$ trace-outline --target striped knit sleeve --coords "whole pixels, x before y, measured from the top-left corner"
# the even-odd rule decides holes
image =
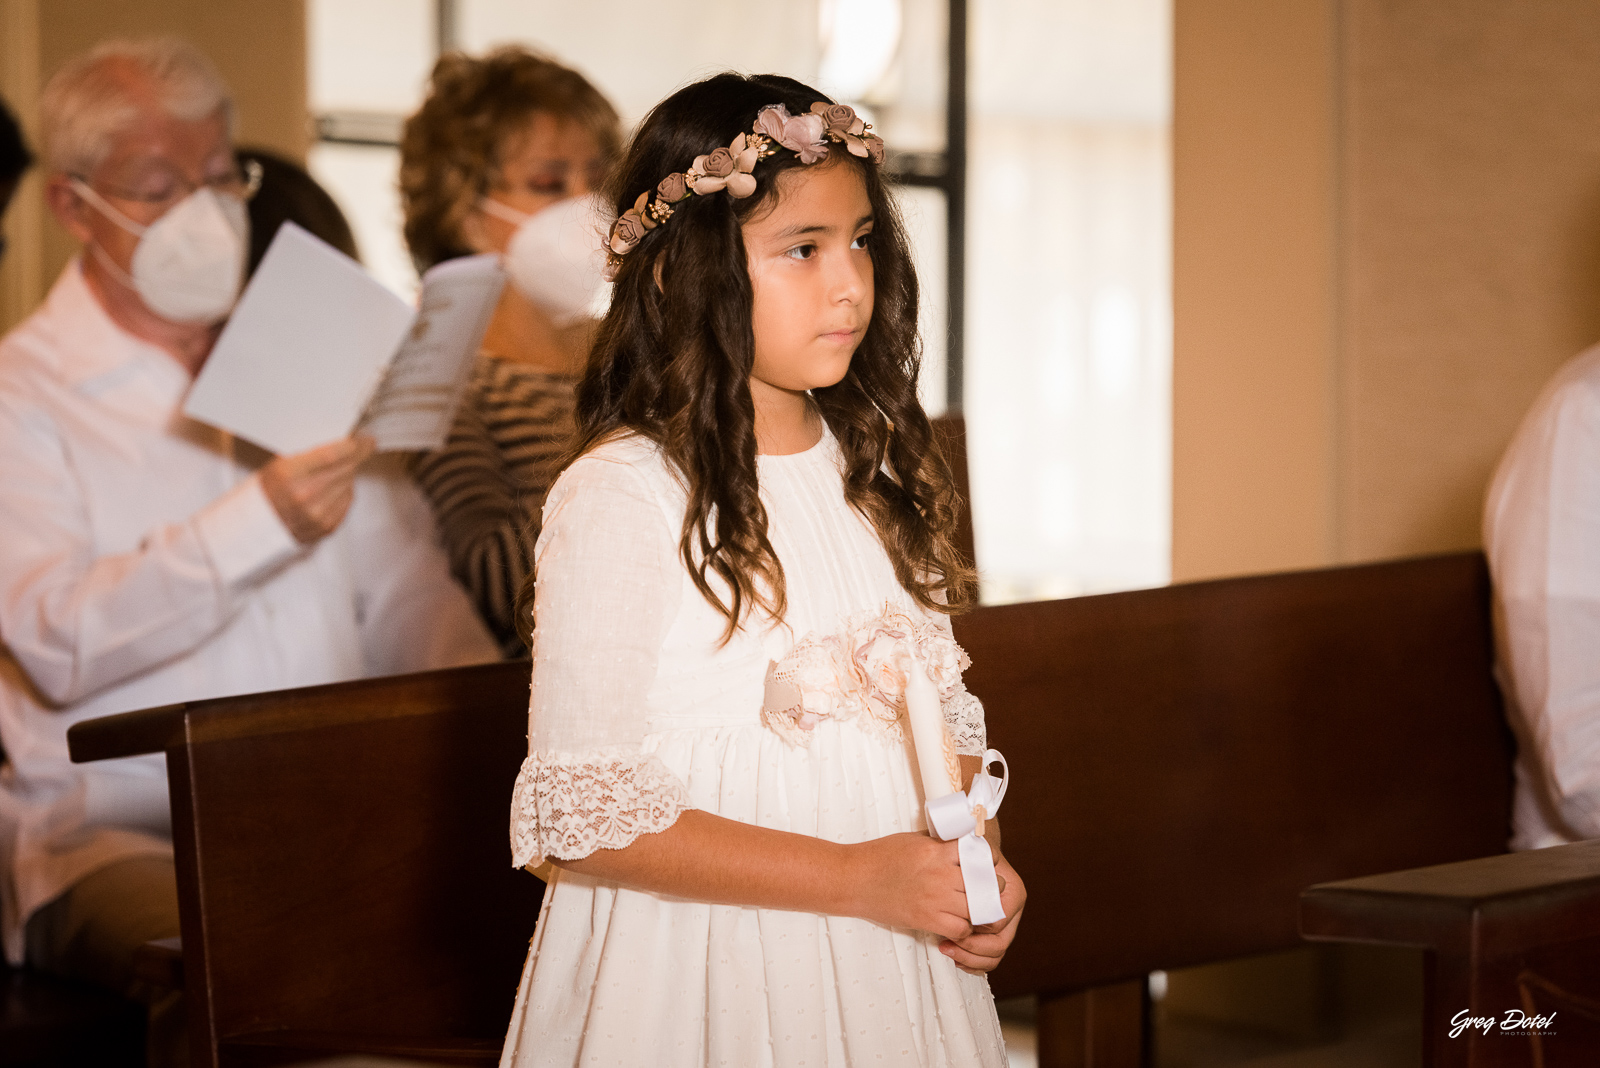
[[[454,573],[470,593],[481,615],[509,656],[525,653],[514,626],[515,598],[531,570],[532,549],[539,532],[540,509],[572,431],[573,390],[570,380],[519,368],[490,357],[483,357],[443,449],[418,457],[414,469],[417,481],[431,502]]]

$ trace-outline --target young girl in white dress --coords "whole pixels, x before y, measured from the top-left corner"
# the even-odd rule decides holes
[[[977,771],[985,742],[981,704],[965,690],[947,615],[972,603],[975,574],[951,544],[958,503],[918,399],[917,287],[904,230],[879,170],[884,146],[851,110],[788,78],[722,74],[674,93],[644,120],[612,184],[620,215],[607,240],[616,290],[578,399],[576,456],[549,492],[537,549],[529,751],[512,798],[513,861],[540,871],[549,884],[517,998],[502,1065],[1000,1067],[1006,1059],[986,976],[1010,945],[1025,893],[990,824],[1006,919],[977,930],[970,926],[955,843],[930,838],[904,712],[902,650],[914,646],[936,685],[965,777]]]

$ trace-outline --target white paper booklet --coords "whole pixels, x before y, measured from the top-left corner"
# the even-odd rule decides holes
[[[415,310],[348,257],[290,222],[279,230],[185,401],[184,414],[229,431],[277,454],[289,455],[360,431],[375,437],[380,451],[437,449],[443,444],[505,279],[496,256],[482,255],[447,261],[426,272]]]

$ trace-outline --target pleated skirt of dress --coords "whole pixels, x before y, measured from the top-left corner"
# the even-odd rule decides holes
[[[850,918],[697,902],[637,891],[558,870],[550,885],[522,978],[501,1064],[505,1068],[569,1066],[736,1066],[740,1068],[891,1065],[920,1068],[1004,1068],[1006,1058],[987,978],[964,973],[937,949],[938,937]],[[758,724],[675,729],[652,735],[646,743],[685,783],[696,807],[746,822],[850,843],[921,828],[912,764],[904,740],[866,735],[852,723],[823,722],[807,750],[790,746]]]

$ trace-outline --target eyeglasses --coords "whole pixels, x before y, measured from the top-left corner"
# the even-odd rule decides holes
[[[122,200],[155,206],[163,213],[177,203],[202,188],[209,188],[215,193],[248,201],[259,191],[263,173],[261,165],[257,160],[244,160],[241,167],[196,184],[174,173],[168,172],[159,176],[159,187],[150,189],[104,188],[102,194]],[[88,185],[88,178],[78,175],[78,180]]]

